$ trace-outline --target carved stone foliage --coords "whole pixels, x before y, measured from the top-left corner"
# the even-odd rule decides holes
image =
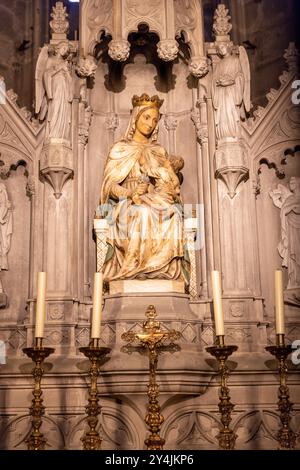
[[[67,34],[69,29],[69,22],[67,19],[69,15],[68,14],[64,5],[62,1],[58,1],[53,8],[53,10],[50,16],[51,16],[52,20],[50,22],[51,33],[63,34]]]
[[[174,39],[164,39],[166,40],[162,40],[158,43],[157,48],[159,58],[160,58],[165,61],[171,61],[175,60],[178,54],[179,48],[177,41]]]
[[[209,69],[208,64],[208,60],[206,57],[202,56],[194,56],[190,59],[189,64],[189,72],[194,76],[197,78],[201,78],[203,77],[208,73]]]
[[[90,55],[86,56],[88,57],[80,57],[77,65],[76,66],[76,72],[79,77],[84,78],[91,77],[95,77],[95,74],[97,69],[97,65],[96,61],[94,57]]]
[[[121,39],[117,39],[119,40],[111,40],[109,44],[109,46],[108,53],[111,58],[116,61],[123,62],[127,60],[129,56],[130,52],[130,44],[127,40]]]
[[[228,15],[229,11],[226,7],[225,4],[219,4],[216,10],[215,9],[213,28],[213,32],[215,33],[216,39],[217,40],[221,41],[222,40],[226,40],[232,28],[230,21],[231,18],[229,14]]]

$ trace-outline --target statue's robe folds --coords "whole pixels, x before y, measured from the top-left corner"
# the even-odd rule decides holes
[[[101,194],[101,204],[106,205],[108,211],[109,231],[108,242],[110,246],[104,268],[104,280],[109,281],[119,279],[144,279],[148,278],[185,280],[183,265],[184,257],[182,205],[174,204],[168,192],[156,191],[154,185],[150,183],[148,193],[140,197],[140,204],[134,204],[129,196],[138,183],[138,179],[147,174],[147,170],[162,166],[168,157],[163,147],[154,143],[145,144],[124,140],[116,143],[111,149],[105,168]],[[144,162],[140,166],[140,160]]]
[[[237,56],[231,55],[220,60],[217,65],[213,75],[212,88],[213,103],[215,111],[216,133],[219,140],[230,137],[231,138],[239,137],[240,131],[239,125],[241,116],[244,87],[244,78],[240,62]],[[216,83],[223,78],[229,78],[235,81],[233,84],[225,86],[221,86]]]

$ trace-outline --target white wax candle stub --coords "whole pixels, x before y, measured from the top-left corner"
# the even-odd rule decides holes
[[[102,306],[103,284],[103,276],[102,272],[96,272],[94,275],[94,279],[93,302],[92,322],[91,335],[91,339],[99,339],[100,337],[101,324]]]
[[[285,332],[284,317],[284,307],[283,284],[283,274],[281,270],[276,270],[275,273],[275,326],[276,334],[284,334]]]
[[[224,336],[224,325],[223,316],[222,303],[222,299],[221,280],[219,271],[212,271],[212,280],[213,298],[214,314],[216,334],[218,336]]]
[[[43,338],[44,334],[45,311],[46,309],[46,272],[39,272],[38,275],[37,294],[36,311],[35,338]]]

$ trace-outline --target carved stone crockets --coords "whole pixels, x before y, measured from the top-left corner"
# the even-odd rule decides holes
[[[87,0],[81,5],[81,26],[80,49],[84,55],[92,54],[102,32],[112,36],[109,46],[108,53],[113,60],[123,62],[128,59],[130,52],[130,44],[127,37],[132,31],[137,31],[140,24],[146,24],[151,32],[155,32],[158,36],[157,52],[160,59],[166,62],[176,60],[179,50],[179,44],[176,39],[183,35],[186,42],[189,46],[191,51],[190,73],[200,78],[208,72],[207,61],[204,55],[202,10],[198,0],[153,0],[149,3],[142,0],[105,0],[98,2]]]

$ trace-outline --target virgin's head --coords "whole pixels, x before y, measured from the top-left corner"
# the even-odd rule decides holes
[[[141,111],[140,112],[137,116],[136,121],[136,129],[138,133],[147,138],[149,138],[152,134],[158,123],[159,119],[159,112],[157,108],[155,107],[148,107]]]

